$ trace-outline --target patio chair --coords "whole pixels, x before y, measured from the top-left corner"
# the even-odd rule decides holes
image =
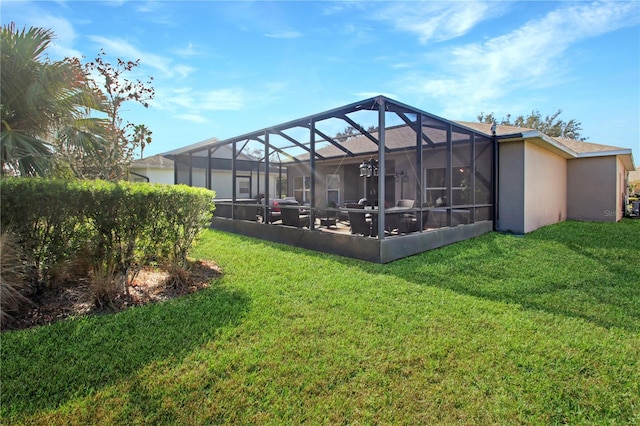
[[[397,201],[395,206],[387,211],[385,218],[385,228],[387,232],[391,232],[396,229],[401,233],[414,232],[409,230],[411,224],[416,221],[416,214],[413,212],[407,212],[406,209],[411,209],[415,207],[415,201],[411,199],[402,199]]]
[[[348,213],[351,230],[351,234],[361,234],[367,236],[376,236],[377,234],[376,230],[372,229],[372,222],[367,220],[366,215],[363,204],[356,204],[352,205],[348,205],[347,208],[360,209],[364,211],[358,212],[349,211]]]
[[[310,215],[305,215],[301,216],[299,211],[297,207],[295,208],[281,207],[281,218],[283,225],[293,226],[300,228],[305,227],[309,227],[310,223]],[[296,205],[298,204],[288,203],[286,205]]]
[[[399,233],[408,233],[417,232],[424,229],[427,224],[429,217],[429,211],[422,211],[422,221],[419,220],[419,213],[410,216],[406,216],[400,219],[398,230]]]
[[[321,226],[324,226],[328,228],[332,226],[337,226],[337,222],[340,213],[337,211],[331,211],[327,210],[320,212],[322,217],[321,216],[320,221]],[[337,208],[337,204],[334,202],[329,202],[327,208]]]
[[[402,199],[397,201],[396,206],[397,207],[410,208],[414,208],[415,206],[415,200],[409,199]]]

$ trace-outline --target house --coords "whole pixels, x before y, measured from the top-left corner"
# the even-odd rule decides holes
[[[167,184],[174,184],[174,161],[160,154],[149,157],[136,160],[131,163],[129,170],[130,176],[130,180],[136,182],[147,182]]]
[[[233,212],[226,218],[214,217],[212,227],[299,246],[383,263],[495,230],[522,234],[566,219],[616,221],[622,218],[629,171],[635,170],[630,149],[550,137],[536,130],[448,120],[382,96],[379,96],[225,140],[195,144],[165,154],[175,159],[175,182],[211,187],[212,181],[205,178],[223,171],[235,177],[228,180],[233,195],[217,204],[230,206],[229,213],[240,204],[253,203],[242,207],[242,221]],[[325,232],[316,222],[328,208],[345,215],[367,217],[369,231],[358,235]],[[310,216],[305,229],[267,221],[264,213],[274,208],[270,200],[285,196],[293,197],[297,205],[289,208]],[[244,194],[261,194],[261,206],[247,200]],[[237,178],[246,178],[247,190],[239,194]],[[226,147],[224,162],[212,157]],[[246,154],[257,151],[263,154],[258,158]],[[369,210],[363,212],[356,207],[358,202]],[[347,125],[350,132],[340,132]]]
[[[164,156],[174,160],[175,183],[208,188],[214,190],[218,200],[232,199],[255,200],[261,193],[261,181],[260,177],[265,175],[264,170],[263,150],[260,146],[245,144],[242,150],[234,150],[231,144],[222,142],[215,138],[211,138],[189,146],[164,153]]]
[[[232,187],[231,148],[227,145],[222,145],[210,151],[211,163],[213,167],[208,180],[206,172],[207,168],[205,155],[206,149],[202,152],[196,152],[189,156],[181,157],[174,161],[174,151],[156,155],[134,161],[130,167],[130,180],[135,181],[169,184],[184,184],[192,186],[206,187],[215,190],[217,199],[232,198]],[[236,157],[236,198],[256,198],[259,187],[255,185],[252,193],[252,181],[257,178],[256,158],[249,155],[240,153]],[[217,138],[211,138],[190,146],[193,147],[208,146],[217,142]]]

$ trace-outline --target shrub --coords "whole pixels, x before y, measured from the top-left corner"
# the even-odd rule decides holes
[[[19,249],[16,245],[14,237],[4,229],[0,234],[0,323],[3,329],[12,322],[14,314],[18,312],[21,306],[25,304],[29,300],[23,295],[23,291],[29,286],[25,279],[24,266],[23,260],[19,253]]]
[[[69,271],[83,267],[100,288],[106,287],[111,276],[115,276],[115,288],[126,293],[128,279],[141,265],[152,262],[182,265],[197,234],[209,221],[213,212],[213,192],[202,188],[124,182],[116,183],[101,181],[64,181],[35,178],[7,178],[0,181],[0,208],[2,227],[11,226],[35,273],[30,277],[34,282],[51,283],[75,275]],[[113,292],[100,290],[95,293],[108,298]]]
[[[86,190],[79,182],[24,178],[3,178],[0,188],[0,203],[2,228],[10,227],[17,243],[22,249],[28,263],[32,266],[28,279],[34,283],[44,281],[53,265],[59,264],[76,252],[84,241],[90,238],[84,215],[88,201]]]

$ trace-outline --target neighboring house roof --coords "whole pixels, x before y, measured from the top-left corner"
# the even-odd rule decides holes
[[[188,145],[187,147],[183,147],[163,153],[163,155],[172,156],[181,154],[188,149],[190,152],[198,148],[202,147],[203,149],[214,143],[219,141],[217,137],[213,137],[193,144]]]
[[[161,153],[156,155],[136,160],[131,163],[131,168],[145,168],[174,169],[174,161],[165,157]]]
[[[208,149],[220,139],[214,137],[187,146],[163,153],[164,156],[173,157],[190,152],[195,156],[200,157],[206,156]],[[232,159],[232,145],[215,145],[212,149],[212,158],[227,159]],[[255,161],[256,159],[243,153],[238,153],[235,159],[251,161]],[[201,147],[203,151],[196,151]]]

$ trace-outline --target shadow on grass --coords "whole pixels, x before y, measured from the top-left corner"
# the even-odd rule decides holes
[[[154,361],[173,359],[178,362],[194,349],[216,338],[221,328],[237,326],[249,308],[250,301],[244,293],[223,288],[217,283],[208,289],[180,298],[161,303],[138,307],[116,314],[71,320],[29,330],[2,333],[2,418],[9,416],[31,414],[40,410],[56,408],[73,398],[81,398],[131,376]]]

